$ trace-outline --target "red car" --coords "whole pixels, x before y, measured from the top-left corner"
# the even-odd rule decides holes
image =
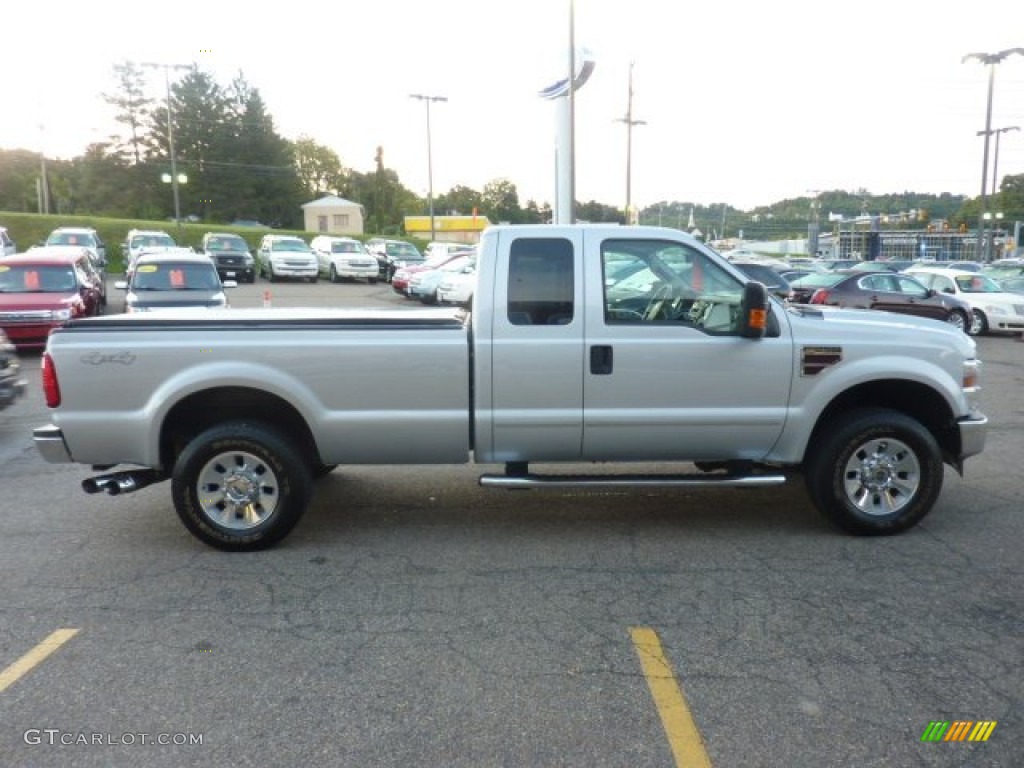
[[[78,254],[60,255],[24,254],[0,259],[0,326],[15,346],[22,349],[44,347],[50,332],[75,318],[99,315],[101,307],[101,280],[91,263],[87,251]]]

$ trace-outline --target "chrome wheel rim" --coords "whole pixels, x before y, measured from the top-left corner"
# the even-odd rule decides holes
[[[951,312],[947,318],[947,322],[962,331],[966,331],[967,329],[964,317],[958,312]]]
[[[275,473],[265,461],[252,453],[241,451],[232,451],[217,455],[207,462],[199,472],[196,487],[200,506],[206,516],[216,525],[233,530],[246,530],[259,526],[274,514],[280,502],[280,483]]]
[[[853,452],[845,466],[843,483],[847,501],[854,507],[864,513],[873,516],[885,516],[898,512],[911,502],[920,487],[921,479],[921,469],[916,453],[906,444],[893,438],[880,438],[867,441]]]
[[[976,310],[973,310],[970,325],[970,335],[976,335],[980,334],[984,325],[984,319],[980,312]]]

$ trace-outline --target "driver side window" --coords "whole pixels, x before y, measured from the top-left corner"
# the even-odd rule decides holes
[[[602,261],[605,315],[605,322],[609,324],[630,324],[637,323],[692,326],[712,334],[728,334],[737,332],[742,287],[739,281],[698,250],[677,242],[652,240],[646,241],[612,239],[602,243]]]

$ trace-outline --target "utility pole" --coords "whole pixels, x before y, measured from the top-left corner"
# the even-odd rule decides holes
[[[179,64],[167,64],[152,62],[143,62],[141,66],[154,69],[163,69],[165,75],[166,107],[168,130],[168,138],[171,173],[171,180],[176,226],[179,239],[181,232],[181,223],[179,181],[176,164],[176,155],[173,132],[173,117],[169,74],[170,70],[191,70],[194,66]]]
[[[435,227],[435,218],[433,196],[432,171],[431,131],[430,116],[430,102],[448,102],[447,97],[441,96],[435,96],[420,94],[410,94],[410,98],[416,99],[424,102],[426,106],[427,151],[428,163],[428,202],[430,222],[431,241],[436,240]]]
[[[989,261],[991,250],[985,238],[987,203],[987,177],[989,158],[989,140],[992,133],[991,123],[993,100],[995,65],[1002,62],[1007,57],[1014,54],[1024,55],[1024,48],[1013,48],[990,54],[984,53],[971,53],[964,56],[961,61],[976,60],[989,67],[986,116],[981,193],[981,204],[979,214],[978,237],[978,248],[977,253],[980,260]],[[985,250],[983,255],[982,249],[983,245]]]
[[[626,116],[615,121],[625,123],[627,130],[626,165],[625,212],[625,221],[627,225],[634,223],[632,215],[631,190],[632,140],[632,130],[634,125],[646,125],[645,121],[633,118],[633,74],[634,62],[630,62]]]

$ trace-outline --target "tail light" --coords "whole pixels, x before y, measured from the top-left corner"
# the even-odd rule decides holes
[[[829,292],[824,289],[816,289],[808,301],[809,304],[826,304],[829,297]]]
[[[52,408],[56,408],[60,406],[61,402],[61,395],[55,367],[52,358],[49,353],[44,353],[41,360],[41,372],[42,386],[47,407]]]

